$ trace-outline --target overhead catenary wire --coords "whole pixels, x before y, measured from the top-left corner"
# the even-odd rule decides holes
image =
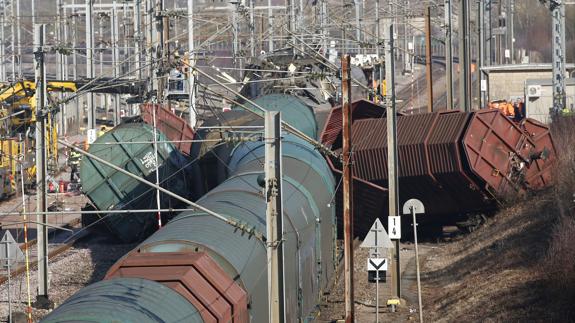
[[[263,118],[263,114],[266,110],[252,100],[246,97],[237,91],[234,90],[198,68],[189,64],[186,64],[188,67],[193,69],[203,76],[220,85],[230,92],[244,100],[254,107],[257,110],[254,110],[246,105],[242,105],[247,111],[251,112],[259,117]],[[292,133],[311,144],[315,147],[319,149],[323,152],[335,157],[338,154],[336,154],[328,148],[323,145],[323,144],[312,138],[296,128],[282,120],[282,124],[288,131]]]
[[[159,190],[163,193],[168,195],[195,208],[228,224],[247,233],[252,234],[262,242],[264,239],[264,235],[255,228],[249,228],[234,219],[230,216],[225,216],[212,211],[177,194],[172,192],[141,177],[123,169],[101,158],[75,146],[71,143],[59,139],[58,142],[67,147],[73,149],[81,154],[90,158],[111,168],[147,185]]]

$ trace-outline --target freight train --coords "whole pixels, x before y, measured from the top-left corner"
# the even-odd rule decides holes
[[[234,109],[204,123],[204,129],[198,130],[187,158],[199,161],[186,175],[186,182],[199,197],[198,204],[223,216],[226,222],[193,208],[178,215],[112,266],[104,280],[82,289],[47,316],[42,322],[82,321],[87,322],[264,322],[268,320],[265,220],[265,196],[257,181],[263,176],[264,146],[261,136],[252,126],[264,124],[261,119],[238,109]],[[555,151],[547,126],[529,120],[517,125],[497,111],[479,111],[471,113],[449,112],[400,116],[398,120],[400,199],[417,197],[423,200],[433,219],[494,208],[502,197],[511,194],[523,194],[549,186]],[[339,176],[338,160],[323,157],[314,146],[286,132],[282,139],[283,173],[286,310],[287,322],[311,320],[317,315],[319,300],[335,270],[338,215],[341,210],[336,182]],[[358,101],[353,104],[353,139],[356,144],[355,155],[354,202],[356,234],[371,224],[374,217],[385,216],[387,198],[385,120],[385,109],[366,101]],[[255,102],[269,110],[281,110],[283,119],[312,138],[317,138],[336,151],[341,150],[341,110],[336,108],[326,116],[321,116],[300,96],[278,92],[258,97]],[[149,146],[138,153],[128,151],[136,161],[125,160],[126,169],[142,168]],[[125,125],[108,132],[117,141],[127,141]],[[102,186],[114,186],[115,176],[92,177]],[[211,130],[231,125],[240,135]],[[167,156],[180,156],[176,149],[168,145]],[[122,187],[116,186],[115,193],[130,191],[126,182]],[[130,232],[135,225],[122,227],[119,232]],[[317,120],[323,118],[326,124],[319,128]],[[167,158],[162,158],[162,165],[173,163]],[[114,209],[118,204],[114,202],[107,207]],[[149,137],[150,130],[142,126]]]
[[[484,109],[472,112],[449,111],[397,116],[399,200],[400,205],[412,198],[420,199],[426,207],[426,215],[420,219],[424,229],[436,234],[444,225],[457,224],[461,229],[472,230],[482,223],[486,217],[507,200],[532,194],[551,185],[553,167],[556,160],[556,151],[548,126],[529,118],[517,123],[497,110]],[[384,109],[370,102],[360,100],[353,103],[352,134],[354,145],[354,215],[354,229],[357,235],[363,236],[377,217],[388,216],[387,173],[387,121]],[[330,112],[321,136],[322,143],[336,152],[341,150],[341,108],[335,108]],[[331,157],[328,161],[337,177],[341,172],[341,162]],[[338,191],[336,202],[341,201],[341,192]]]
[[[226,179],[199,199],[197,203],[229,219],[225,222],[199,211],[191,209],[181,213],[115,264],[109,271],[104,281],[88,286],[73,296],[45,318],[42,322],[84,321],[93,322],[128,321],[151,322],[266,322],[268,317],[265,223],[266,201],[257,178],[263,174],[264,144],[260,134],[252,134],[253,140],[246,139],[235,143],[228,156],[220,155],[226,165]],[[336,259],[335,210],[331,202],[335,188],[334,177],[323,156],[310,144],[286,132],[282,140],[285,233],[284,237],[286,317],[288,322],[310,319],[318,312],[318,301],[334,271]],[[311,108],[301,104],[300,109],[282,110],[284,120],[302,120],[302,114],[308,116],[307,121],[293,124],[310,137],[317,137],[317,126]],[[236,120],[246,120],[244,124],[263,124],[257,117],[232,110]],[[106,136],[126,138],[123,126],[111,130]],[[300,100],[295,97],[289,97],[292,103]],[[111,148],[93,148],[97,151]]]

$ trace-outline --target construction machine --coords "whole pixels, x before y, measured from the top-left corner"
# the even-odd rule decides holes
[[[28,80],[22,80],[12,84],[3,84],[0,88],[0,139],[2,143],[0,147],[0,183],[8,183],[8,178],[15,178],[20,175],[17,171],[19,164],[25,169],[25,178],[35,179],[35,169],[33,160],[35,123],[36,119],[36,85],[34,81]],[[75,93],[81,90],[88,92],[114,94],[121,94],[142,95],[144,82],[139,81],[115,79],[100,79],[94,80],[61,81],[55,80],[47,81],[47,93]],[[54,173],[58,168],[58,125],[56,117],[61,108],[62,103],[54,97],[48,96],[49,106],[46,117],[46,141],[48,170]],[[16,188],[6,185],[0,185],[0,196],[7,196]],[[33,180],[28,183],[32,185]]]

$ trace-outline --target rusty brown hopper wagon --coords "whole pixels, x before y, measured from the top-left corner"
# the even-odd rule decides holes
[[[450,111],[398,116],[398,168],[400,205],[410,198],[420,199],[426,205],[426,215],[423,220],[437,225],[464,219],[467,215],[478,214],[496,209],[500,201],[512,196],[523,195],[531,191],[547,187],[551,180],[551,170],[556,154],[552,139],[547,126],[529,119],[517,124],[496,110],[481,110],[473,112]],[[354,196],[355,226],[357,234],[364,234],[375,218],[387,216],[387,121],[380,108],[366,101],[354,102],[352,139],[354,152],[354,186],[359,193]],[[323,143],[340,151],[341,125],[341,110],[333,109],[322,135]],[[341,164],[333,158],[328,164],[338,174]]]

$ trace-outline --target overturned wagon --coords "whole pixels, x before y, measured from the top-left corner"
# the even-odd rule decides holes
[[[97,209],[109,212],[99,215],[100,220],[115,236],[124,241],[131,242],[142,240],[157,229],[156,212],[151,211],[157,208],[155,190],[135,179],[126,175],[91,158],[86,157],[81,160],[80,173],[83,191]],[[156,135],[158,158],[156,159],[154,147],[154,132],[152,127],[143,123],[121,125],[101,136],[90,147],[88,152],[151,182],[156,182],[156,168],[159,172],[160,186],[182,196],[190,197],[188,168],[191,161],[181,153],[161,132]],[[162,208],[177,208],[182,206],[179,201],[162,193],[160,197],[160,204]],[[142,214],[125,214],[116,210],[139,210],[151,210]],[[164,221],[169,218],[171,214],[163,213]]]
[[[556,153],[549,130],[546,126],[529,118],[520,124],[515,123],[496,110],[482,110],[473,112],[448,111],[413,115],[400,115],[397,120],[399,195],[400,205],[411,198],[417,198],[425,204],[427,216],[423,219],[438,224],[460,220],[469,215],[494,210],[500,201],[512,196],[522,195],[530,191],[542,189],[551,183],[551,168],[554,162]],[[369,192],[369,194],[356,194],[354,202],[356,233],[367,230],[375,217],[387,216],[387,121],[385,117],[375,118],[362,111],[371,107],[362,101],[354,103],[353,134],[355,187],[361,192]],[[324,143],[337,150],[341,149],[338,128],[328,122],[323,133]],[[338,173],[341,166],[338,160],[332,159],[329,164]],[[334,110],[333,114],[342,112]]]

